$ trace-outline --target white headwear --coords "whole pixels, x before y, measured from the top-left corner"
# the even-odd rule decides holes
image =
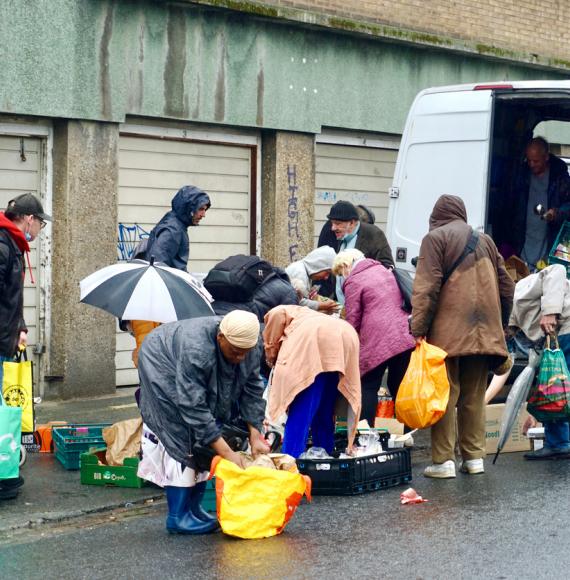
[[[239,310],[234,310],[226,315],[220,323],[219,330],[234,347],[245,349],[249,349],[254,347],[258,341],[260,329],[260,324],[256,315],[250,312]]]

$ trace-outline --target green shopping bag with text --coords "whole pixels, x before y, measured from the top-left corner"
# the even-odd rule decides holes
[[[12,407],[5,405],[0,395],[0,480],[15,478],[19,476],[20,451],[21,443],[22,408],[17,407]]]

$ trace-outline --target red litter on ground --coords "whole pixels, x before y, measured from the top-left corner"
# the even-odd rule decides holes
[[[413,488],[409,488],[405,491],[400,494],[400,500],[402,505],[410,504],[414,504],[421,503],[429,501],[428,500],[419,495]]]

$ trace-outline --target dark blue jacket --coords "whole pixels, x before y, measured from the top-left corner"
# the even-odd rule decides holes
[[[217,315],[224,315],[236,309],[245,310],[254,313],[262,324],[268,311],[279,305],[297,305],[298,301],[297,294],[290,282],[286,272],[279,268],[273,267],[276,275],[270,278],[256,289],[250,301],[245,303],[233,303],[222,301],[217,301],[213,302],[212,307]]]
[[[555,208],[559,210],[556,220],[548,223],[548,252],[551,249],[562,222],[570,218],[569,204],[570,200],[570,177],[566,163],[550,153],[549,160],[549,181],[547,193],[548,209]],[[525,243],[527,210],[530,182],[530,170],[526,164],[520,174],[514,191],[515,199],[512,199],[507,210],[510,214],[504,217],[504,224],[511,224],[508,228],[510,235],[508,240],[519,256],[522,251]]]
[[[157,262],[162,262],[171,267],[186,271],[189,257],[189,240],[187,228],[193,225],[192,218],[195,211],[204,204],[210,207],[210,198],[204,191],[194,186],[188,185],[183,187],[177,192],[172,201],[172,210],[167,213],[151,231],[146,252],[147,261],[153,258]]]

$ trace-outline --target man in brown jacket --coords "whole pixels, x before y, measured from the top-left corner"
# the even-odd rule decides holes
[[[514,284],[504,268],[503,261],[492,239],[483,233],[479,235],[474,251],[468,253],[447,279],[452,267],[464,252],[473,231],[468,224],[464,202],[457,196],[443,195],[437,201],[430,217],[430,231],[422,241],[413,291],[411,331],[417,341],[423,338],[448,352],[447,367],[450,384],[450,396],[446,414],[431,429],[433,465],[426,468],[424,476],[442,478],[455,478],[455,409],[457,405],[458,440],[462,459],[460,471],[471,474],[484,472],[483,458],[485,454],[485,408],[484,401],[488,372],[509,363],[503,329],[508,321],[514,294]]]

